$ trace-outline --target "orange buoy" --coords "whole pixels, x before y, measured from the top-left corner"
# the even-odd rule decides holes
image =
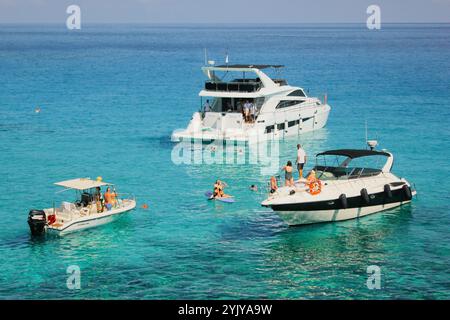
[[[315,179],[309,183],[309,191],[311,195],[316,195],[320,193],[321,191],[321,181],[319,179]]]
[[[148,205],[146,204],[144,204],[140,207],[143,209],[148,209]]]

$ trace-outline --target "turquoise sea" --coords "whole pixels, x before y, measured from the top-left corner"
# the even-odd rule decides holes
[[[62,25],[2,25],[0,32],[0,299],[234,299],[249,298],[300,299],[450,299],[450,169],[450,24],[383,24],[380,31],[368,30],[363,24],[238,26],[224,25],[83,25],[80,31],[69,31]],[[205,165],[175,165],[170,158],[174,145],[169,141],[172,130],[185,127],[201,101],[197,94],[205,81],[201,69],[205,47],[211,59],[222,62],[227,50],[232,63],[263,63],[287,65],[282,75],[292,84],[301,86],[320,97],[326,92],[332,109],[326,129],[281,141],[280,164],[295,157],[295,144],[301,140],[311,160],[317,152],[328,149],[364,147],[366,119],[370,136],[395,154],[394,172],[416,184],[418,195],[412,204],[357,220],[338,223],[289,228],[271,210],[258,205],[264,198],[268,176],[262,175],[259,164]],[[46,207],[73,195],[69,192],[58,194],[53,182],[79,177],[98,177],[117,184],[120,192],[135,192],[139,208],[114,223],[61,237],[31,238],[26,220],[29,209]],[[225,180],[238,201],[232,205],[207,202],[203,194],[218,177]],[[66,285],[69,265],[78,265],[81,270],[81,290],[69,290]],[[370,264],[381,267],[381,289],[369,290],[366,284]],[[249,184],[258,184],[260,192],[249,192]],[[37,105],[43,110],[38,114],[33,111]]]

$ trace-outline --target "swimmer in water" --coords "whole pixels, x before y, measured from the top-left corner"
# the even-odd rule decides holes
[[[259,191],[258,190],[257,186],[252,184],[250,187],[250,190],[255,192]]]

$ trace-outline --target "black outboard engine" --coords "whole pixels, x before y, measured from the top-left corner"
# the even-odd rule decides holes
[[[46,222],[46,215],[44,211],[42,210],[37,210],[33,209],[29,211],[28,220],[28,222],[30,229],[32,235],[40,235],[44,234],[45,230]]]

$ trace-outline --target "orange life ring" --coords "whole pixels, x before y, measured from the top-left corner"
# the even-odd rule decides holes
[[[320,193],[321,191],[321,181],[317,179],[312,181],[309,184],[309,193],[312,195],[316,195]]]

